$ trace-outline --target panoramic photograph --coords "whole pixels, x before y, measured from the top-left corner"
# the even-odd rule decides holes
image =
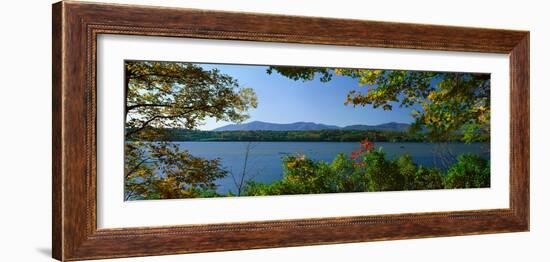
[[[490,187],[490,73],[446,72],[383,69],[224,64],[127,60],[124,64],[125,94],[124,201],[142,200],[341,193],[422,190],[446,190]]]

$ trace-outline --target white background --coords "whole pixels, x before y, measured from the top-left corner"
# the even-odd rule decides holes
[[[119,1],[119,2],[148,3],[213,9],[382,20],[531,30],[531,185],[531,233],[521,233],[392,241],[307,247],[270,249],[127,259],[123,261],[286,261],[299,260],[306,261],[332,261],[336,260],[361,261],[368,259],[372,261],[548,261],[549,256],[546,249],[550,240],[550,203],[548,160],[548,149],[550,145],[548,123],[548,101],[550,94],[546,70],[550,69],[550,30],[547,26],[549,6],[544,6],[544,1],[473,1],[469,0],[453,1],[410,1],[404,0],[368,1],[303,1],[291,0],[253,1],[236,0],[228,1]],[[2,36],[0,52],[1,99],[0,104],[0,171],[2,186],[0,190],[0,201],[2,213],[0,219],[1,261],[48,261],[51,253],[51,84],[51,1],[30,1],[7,1],[0,9]]]

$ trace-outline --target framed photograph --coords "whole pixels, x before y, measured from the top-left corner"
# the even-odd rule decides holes
[[[61,261],[338,243],[529,231],[529,32],[520,31],[259,14],[77,2],[54,3],[53,9],[53,257]]]

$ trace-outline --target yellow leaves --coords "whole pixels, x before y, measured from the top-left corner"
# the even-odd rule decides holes
[[[288,162],[287,164],[287,168],[291,169],[295,167],[296,167],[296,162]]]
[[[164,142],[151,142],[149,143],[127,143],[125,149],[125,170],[126,174],[125,185],[125,190],[127,199],[154,199],[196,197],[202,190],[207,189],[211,190],[215,189],[214,181],[219,178],[226,176],[227,172],[220,164],[218,159],[210,160],[197,157],[190,155],[188,151],[180,149],[177,145]]]
[[[489,124],[490,120],[490,111],[486,110],[480,111],[480,114],[478,116],[478,122],[482,124]]]
[[[359,85],[362,86],[369,84],[369,82],[370,82],[368,78],[364,77],[363,77],[359,79]]]
[[[135,138],[148,129],[154,129],[178,127],[192,129],[200,125],[205,118],[209,117],[219,120],[233,121],[238,122],[248,118],[247,111],[258,106],[258,101],[253,88],[240,88],[238,81],[229,75],[223,74],[218,69],[205,70],[198,64],[186,63],[166,62],[127,61],[125,65],[127,70],[128,83],[126,95],[126,129],[138,130],[134,132],[127,132],[127,138]],[[144,137],[154,139],[154,134],[144,134]]]
[[[366,85],[373,85],[377,83],[378,78],[382,75],[384,71],[382,70],[378,70],[362,69],[357,73],[361,76],[359,80],[359,85],[363,86]]]
[[[258,104],[258,101],[257,96],[253,89],[251,88],[244,88],[240,90],[239,95],[240,100],[241,104],[245,105],[246,107],[242,108],[246,110],[248,106],[252,107],[253,108],[257,108]]]
[[[436,94],[435,91],[431,91],[428,95],[427,98],[430,100],[434,100]]]
[[[478,108],[478,112],[480,112],[482,114],[488,111],[488,108],[487,107],[482,105],[483,106],[479,106]]]
[[[306,156],[302,154],[296,156],[290,157],[287,159],[286,164],[287,168],[291,169],[295,168],[299,166],[300,162],[304,162],[306,160]]]

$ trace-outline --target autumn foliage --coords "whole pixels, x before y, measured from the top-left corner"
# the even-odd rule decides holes
[[[256,95],[252,89],[241,87],[236,79],[221,73],[217,69],[207,70],[189,63],[126,61],[125,66],[126,95],[125,112],[125,200],[185,198],[197,197],[216,188],[215,180],[227,176],[227,171],[220,163],[220,159],[206,159],[195,156],[171,143],[158,139],[166,136],[167,128],[179,127],[193,129],[208,117],[214,119],[238,122],[248,118],[247,110],[257,106]]]
[[[448,189],[459,188],[478,188],[490,186],[489,161],[483,159],[478,156],[470,154],[460,156],[458,161],[446,173],[438,169],[416,165],[408,155],[404,155],[397,158],[388,158],[381,149],[371,149],[363,152],[358,158],[353,160],[343,154],[338,154],[332,162],[316,161],[308,158],[303,155],[289,156],[283,158],[284,170],[283,178],[270,184],[249,181],[241,196],[253,196],[303,194],[335,193],[346,192],[368,192],[418,190]],[[211,196],[225,196],[220,194]]]
[[[282,179],[269,184],[246,180],[246,167],[243,171],[241,179],[233,178],[239,186],[238,191],[225,194],[218,194],[216,182],[232,173],[221,164],[221,158],[208,159],[195,156],[167,140],[176,135],[195,136],[196,128],[209,118],[218,121],[241,122],[248,118],[250,109],[257,107],[258,101],[254,89],[241,86],[238,80],[214,68],[208,70],[196,64],[188,63],[144,61],[126,61],[124,69],[125,89],[124,117],[125,121],[125,200],[160,199],[230,196],[247,196],[352,192],[366,192],[455,188],[477,188],[490,186],[490,170],[489,161],[472,154],[453,156],[439,156],[448,163],[447,168],[441,169],[418,166],[408,154],[397,157],[389,156],[372,142],[382,139],[398,140],[417,139],[443,144],[459,139],[467,143],[489,140],[490,128],[490,75],[471,73],[335,68],[269,67],[266,73],[272,74],[276,72],[292,80],[329,82],[336,77],[345,77],[357,80],[358,86],[349,92],[342,103],[348,106],[379,108],[383,110],[392,110],[396,107],[410,108],[415,121],[409,133],[405,135],[400,133],[319,131],[297,134],[290,132],[262,132],[263,139],[287,140],[298,137],[302,141],[319,137],[333,141],[354,141],[366,137],[359,144],[359,148],[348,155],[340,153],[330,162],[316,160],[304,155],[289,155],[282,158],[283,171]],[[226,133],[246,140],[247,133]],[[174,130],[185,129],[186,134],[176,134]]]

